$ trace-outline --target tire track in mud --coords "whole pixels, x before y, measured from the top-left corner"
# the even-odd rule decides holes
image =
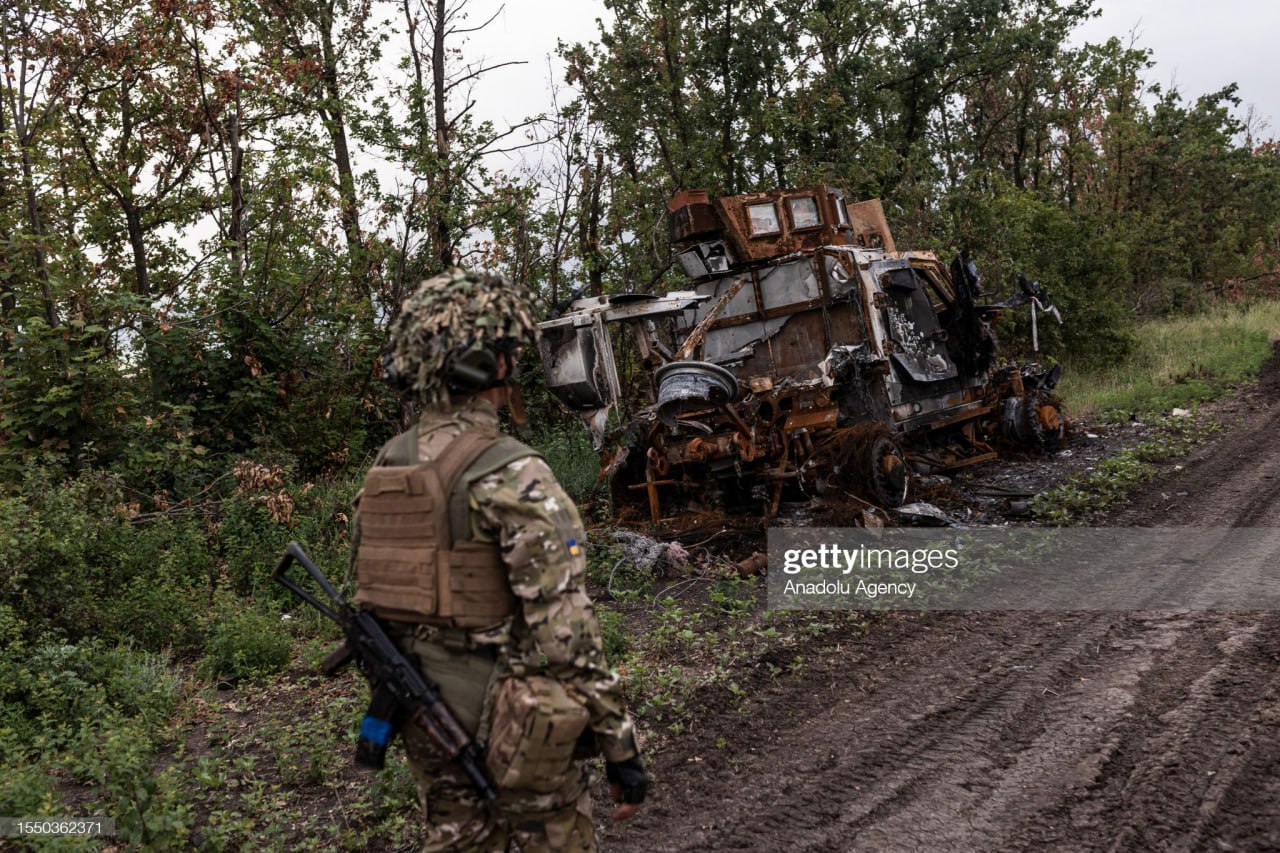
[[[1276,691],[1255,689],[1256,664],[1276,649],[1259,649],[1262,640],[1276,637],[1280,619],[1251,625],[1252,617],[1152,612],[1118,619],[1111,614],[1057,620],[1037,614],[994,614],[989,620],[950,614],[936,617],[895,655],[873,655],[849,668],[874,667],[882,681],[868,692],[852,697],[827,691],[833,702],[782,726],[766,712],[748,716],[756,752],[733,775],[710,767],[663,775],[675,805],[657,803],[637,828],[643,838],[620,832],[608,849],[695,850],[811,850],[1146,849],[1181,834],[1189,849],[1215,811],[1201,806],[1221,800],[1244,771],[1248,733],[1219,719],[1224,701],[1237,711],[1226,718],[1262,718]],[[1035,638],[1025,642],[1009,635],[1010,628]],[[771,702],[785,716],[789,701]]]
[[[1150,692],[1136,701],[1133,714],[1117,732],[1117,750],[1088,787],[1067,800],[1055,815],[1045,815],[1045,830],[1033,837],[1037,847],[1056,849],[1201,849],[1220,849],[1221,833],[1208,830],[1228,791],[1241,781],[1251,745],[1258,736],[1258,723],[1277,699],[1274,665],[1258,667],[1273,655],[1280,620],[1272,617],[1257,621],[1245,614],[1210,616],[1195,614],[1196,625],[1182,651],[1192,657],[1177,673],[1203,673],[1187,685],[1181,677],[1155,681]]]
[[[680,753],[658,756],[653,801],[631,827],[606,829],[603,848],[623,851],[762,850],[1280,850],[1280,613],[1130,612],[1126,613],[1008,613],[901,615],[823,655],[814,648],[812,672],[733,712],[702,719],[699,734],[680,742]],[[1183,470],[1154,484],[1112,523],[1153,526],[1280,526],[1280,366],[1274,358],[1257,392],[1240,404],[1246,421],[1188,459]]]

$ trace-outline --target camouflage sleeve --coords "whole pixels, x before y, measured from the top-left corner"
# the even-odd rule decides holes
[[[599,623],[585,588],[584,528],[576,508],[541,457],[521,458],[471,484],[473,507],[480,514],[481,526],[499,542],[513,590],[519,599],[536,655],[544,660],[547,673],[576,689],[586,701],[600,748],[609,761],[623,761],[636,754],[634,734],[617,677],[605,660]]]

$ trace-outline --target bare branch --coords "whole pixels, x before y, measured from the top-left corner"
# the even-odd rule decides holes
[[[447,34],[462,34],[480,31],[487,27],[490,24],[505,10],[505,2],[497,10],[488,20],[478,26],[469,28],[451,28],[447,30]]]
[[[446,121],[445,126],[451,136],[453,130],[459,121],[470,113],[476,102],[474,99],[470,99],[466,106],[451,118]]]
[[[457,86],[465,82],[478,77],[484,73],[506,66],[529,64],[525,60],[514,60],[496,64],[491,66],[482,67],[473,72],[467,74],[449,82],[445,85],[444,90],[447,93]]]

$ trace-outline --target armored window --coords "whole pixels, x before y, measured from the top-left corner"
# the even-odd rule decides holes
[[[747,205],[751,232],[752,236],[781,232],[781,226],[777,210],[772,202],[759,203]]]
[[[809,196],[788,199],[793,227],[797,230],[818,227],[822,225],[816,198]]]
[[[847,204],[844,198],[838,195],[833,196],[838,219],[838,226],[844,228],[851,227],[851,223]]]

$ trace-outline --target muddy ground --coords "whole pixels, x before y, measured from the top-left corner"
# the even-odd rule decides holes
[[[796,676],[750,682],[751,698],[699,707],[685,736],[653,757],[655,784],[649,804],[630,825],[601,827],[603,849],[622,851],[762,850],[767,851],[1026,850],[1280,850],[1280,613],[1170,613],[995,613],[890,614],[869,632],[816,639],[804,650],[808,667]],[[1104,524],[1140,526],[1280,526],[1280,360],[1273,359],[1258,385],[1217,406],[1214,414],[1228,429],[1211,443],[1175,463]],[[1072,455],[1043,463],[1043,471],[996,467],[957,484],[966,489],[1036,487],[1124,442],[1124,425],[1073,445]],[[999,516],[1002,498],[979,510]]]

